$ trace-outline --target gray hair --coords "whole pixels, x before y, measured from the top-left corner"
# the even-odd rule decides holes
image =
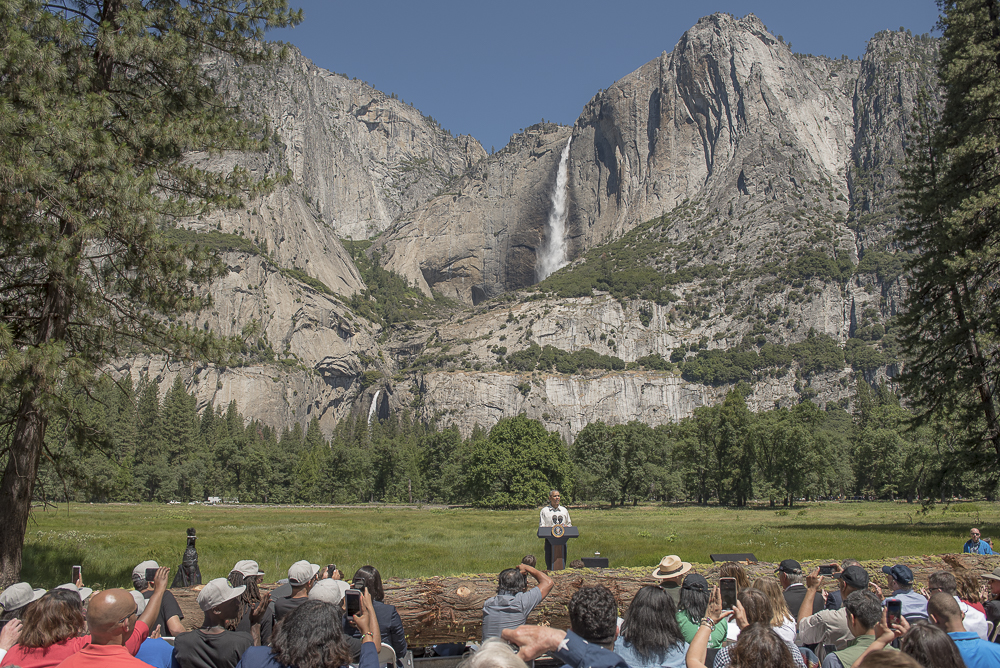
[[[466,658],[459,664],[457,668],[528,668],[526,663],[515,653],[514,649],[499,637],[485,639],[479,650]]]
[[[804,584],[806,579],[805,574],[801,573],[796,574],[792,573],[784,572],[785,575],[790,584]]]

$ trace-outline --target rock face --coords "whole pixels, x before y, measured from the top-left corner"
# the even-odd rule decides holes
[[[382,417],[411,407],[424,418],[457,423],[465,434],[522,411],[570,439],[590,421],[668,423],[721,399],[729,388],[685,381],[677,371],[511,372],[502,360],[533,345],[616,356],[628,364],[647,356],[768,342],[789,345],[818,332],[844,345],[851,337],[877,343],[907,288],[898,270],[887,269],[888,236],[898,219],[897,194],[904,142],[920,87],[933,87],[934,40],[889,32],[874,36],[862,61],[795,55],[756,18],[719,14],[700,20],[673,48],[594,96],[572,128],[545,123],[528,128],[491,157],[472,138],[453,138],[414,109],[359,82],[318,69],[299,55],[269,71],[237,69],[222,60],[212,65],[224,87],[254,114],[272,119],[273,148],[263,155],[190,156],[221,168],[238,163],[262,175],[290,174],[289,181],[240,210],[186,222],[192,232],[222,231],[254,243],[254,250],[228,253],[229,273],[209,288],[215,305],[193,323],[245,339],[254,352],[241,368],[189,367],[150,358],[121,363],[115,373],[149,374],[169,385],[178,373],[204,404],[235,399],[242,413],[279,427],[317,417],[326,430],[351,411],[367,413],[378,393],[375,411]],[[552,292],[510,292],[533,285],[537,251],[543,243],[560,154],[571,138],[568,196],[569,272],[601,264],[605,254],[633,252],[636,263],[678,277],[662,300],[587,291],[561,299]],[[421,289],[460,302],[436,318],[383,326],[352,312],[348,299],[368,287],[338,238],[365,237],[383,231],[371,246],[383,263]],[[754,410],[798,402],[805,391],[794,366],[785,375],[758,380],[747,401]],[[856,371],[849,367],[813,375],[806,384],[820,404],[848,400]],[[871,381],[894,371],[884,364],[864,371]],[[818,272],[802,261],[813,258],[826,268]]]

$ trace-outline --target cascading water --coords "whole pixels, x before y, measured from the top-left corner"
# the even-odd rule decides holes
[[[536,280],[541,281],[567,264],[565,231],[567,215],[568,160],[572,138],[571,136],[561,154],[557,175],[555,191],[552,196],[552,204],[547,225],[547,238],[536,260]]]
[[[381,390],[376,390],[373,397],[368,416],[368,424],[370,425],[375,414],[377,409],[377,401],[380,391]]]

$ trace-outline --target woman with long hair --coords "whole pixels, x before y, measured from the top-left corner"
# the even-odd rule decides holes
[[[927,621],[920,621],[910,626],[909,630],[900,638],[900,650],[914,659],[920,664],[929,668],[966,668],[966,665],[954,641],[945,631]]]
[[[684,639],[676,620],[677,610],[673,600],[669,594],[658,586],[644,586],[637,592],[625,614],[619,636],[615,642],[614,651],[627,662],[630,668],[680,668],[684,666],[688,644]]]
[[[763,592],[767,597],[771,605],[772,610],[771,627],[783,640],[794,643],[797,632],[797,622],[788,609],[780,583],[776,578],[769,576],[757,578],[753,583],[753,588]]]
[[[707,581],[702,575],[695,573],[689,573],[684,579],[680,594],[680,602],[677,612],[676,618],[680,630],[685,642],[690,643],[698,630],[699,622],[705,615],[709,603],[711,591]],[[713,630],[710,636],[708,647],[712,649],[717,649],[721,647],[727,636],[727,624],[719,624]]]
[[[769,600],[763,592],[752,588],[739,591],[732,615],[741,631],[736,643],[723,648],[717,653],[713,664],[713,668],[727,668],[732,665],[741,668],[806,668],[800,651],[794,644],[784,641],[772,630],[770,623],[773,613]],[[704,668],[707,654],[707,640],[712,629],[731,613],[721,609],[721,597],[719,590],[715,588],[705,616],[700,623],[699,629],[689,648],[686,658],[687,668]]]
[[[286,615],[277,626],[272,636],[272,646],[254,646],[247,649],[235,668],[339,668],[350,664],[351,652],[343,630],[343,621],[340,609],[336,605],[323,601],[310,599],[301,604]],[[362,597],[362,606],[365,612],[352,617],[362,634],[362,649],[358,668],[378,668],[378,649],[381,644],[381,638],[370,594],[366,592]]]
[[[389,645],[395,650],[398,665],[402,660],[407,651],[407,645],[401,619],[395,607],[384,603],[384,590],[381,575],[375,567],[370,565],[364,565],[356,571],[352,580],[355,585],[360,581],[364,583],[366,591],[370,592],[376,616],[378,620],[383,642]]]

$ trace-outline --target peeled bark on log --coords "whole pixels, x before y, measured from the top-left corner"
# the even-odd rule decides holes
[[[483,603],[496,594],[497,574],[478,574],[460,576],[385,580],[385,602],[396,607],[402,619],[408,644],[419,647],[440,643],[480,641]],[[639,587],[658,583],[651,576],[655,566],[644,568],[601,569],[569,569],[549,573],[555,582],[554,589],[529,617],[529,623],[569,629],[568,604],[573,594],[582,586],[604,585],[611,590],[619,604],[619,613],[623,614]],[[962,554],[945,554],[866,561],[861,564],[888,596],[886,577],[880,567],[902,563],[912,568],[918,588],[925,585],[929,575],[937,570],[970,571],[979,574],[988,573],[1000,565],[1000,557]],[[204,618],[196,602],[197,591],[191,589],[172,589],[185,615],[184,622],[188,628],[196,628]],[[775,576],[776,563],[759,562],[745,565],[751,582],[762,576]],[[692,564],[692,571],[703,574],[711,584],[717,583],[720,564]],[[803,568],[809,570],[833,560],[802,561]],[[824,589],[831,592],[838,584],[831,578],[824,578]]]

